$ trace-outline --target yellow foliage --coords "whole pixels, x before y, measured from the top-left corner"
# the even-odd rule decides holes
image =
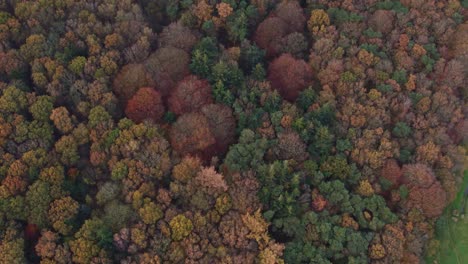
[[[348,227],[353,229],[358,231],[359,225],[353,218],[353,217],[348,214],[344,214],[342,217],[342,221],[341,223],[343,227]]]
[[[374,244],[370,246],[369,251],[369,257],[372,259],[381,259],[385,257],[386,253],[386,251],[382,244]]]
[[[309,31],[313,33],[317,33],[325,30],[326,29],[324,28],[330,24],[330,20],[327,13],[324,10],[320,9],[316,9],[311,12],[311,16],[308,22],[308,27]]]
[[[366,196],[366,197],[370,196],[374,194],[374,191],[372,186],[367,179],[361,181],[360,182],[356,190],[357,193],[362,196]]]

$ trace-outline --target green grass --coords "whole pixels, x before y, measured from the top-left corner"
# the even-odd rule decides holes
[[[436,239],[440,241],[440,247],[438,252],[435,256],[427,258],[427,263],[433,263],[435,262],[441,264],[460,264],[468,263],[468,214],[467,216],[468,208],[468,197],[464,193],[468,186],[468,171],[464,171],[464,175],[463,184],[461,185],[461,189],[457,195],[456,199],[447,207],[444,213],[437,222],[436,227]],[[465,215],[463,219],[460,212],[458,216],[454,216],[454,211],[461,212]],[[457,221],[454,220],[455,217]]]

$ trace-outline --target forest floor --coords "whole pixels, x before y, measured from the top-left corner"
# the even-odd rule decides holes
[[[468,263],[468,214],[467,216],[468,208],[468,170],[465,170],[464,175],[463,183],[459,192],[455,200],[446,209],[443,215],[441,216],[436,225],[436,236],[440,243],[440,247],[438,252],[435,256],[427,258],[427,263],[452,264],[457,264]]]

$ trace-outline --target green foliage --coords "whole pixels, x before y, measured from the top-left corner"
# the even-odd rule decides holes
[[[296,215],[299,212],[297,200],[300,194],[299,186],[300,182],[300,175],[297,173],[293,173],[287,162],[288,161],[276,161],[271,164],[265,164],[258,167],[257,172],[257,177],[262,186],[258,193],[258,195],[263,204],[267,206],[267,209],[275,212],[275,218],[283,218]]]
[[[251,76],[254,80],[261,81],[263,81],[265,79],[266,75],[266,71],[263,66],[259,63],[258,64],[257,63],[253,69],[252,68]]]
[[[402,148],[404,149],[400,149],[400,154],[398,158],[400,162],[405,163],[409,162],[410,159],[412,155],[412,152],[408,149]]]
[[[328,177],[337,178],[342,180],[346,180],[351,174],[351,168],[348,164],[347,159],[342,156],[330,156],[321,164],[320,168],[324,175]]]
[[[363,17],[360,15],[355,13],[349,12],[343,9],[337,8],[329,8],[327,11],[328,14],[331,22],[334,24],[341,24],[347,22],[358,22],[362,21]]]
[[[258,65],[263,63],[266,52],[258,47],[257,45],[253,44],[246,40],[245,40],[241,42],[240,64],[242,69],[246,72],[254,71],[257,66]]]
[[[245,39],[248,33],[248,19],[247,15],[245,11],[241,9],[237,9],[233,14],[229,16],[226,23],[228,36],[230,41],[236,43],[238,43]]]
[[[393,89],[391,85],[387,84],[378,84],[377,86],[377,90],[378,90],[383,93],[387,93],[392,92]]]
[[[13,17],[8,13],[3,11],[2,11],[0,11],[0,24],[5,24],[8,20],[9,19]]]
[[[406,185],[402,185],[401,187],[400,185],[399,191],[400,197],[404,200],[406,200],[408,196],[409,192],[408,187],[407,189]]]
[[[121,180],[127,176],[128,172],[128,168],[125,164],[124,162],[120,161],[116,163],[112,169],[111,174],[111,178],[116,181],[117,181]]]
[[[411,99],[413,106],[417,105],[418,102],[423,98],[425,98],[423,97],[425,96],[420,93],[414,92],[410,92],[409,94],[409,98]]]
[[[211,68],[215,63],[215,61],[219,55],[219,52],[216,40],[210,37],[205,37],[198,42],[194,48],[192,52],[192,58],[190,66],[191,71],[195,74],[203,78],[207,78],[210,74]]]
[[[32,115],[34,119],[39,121],[46,122],[48,121],[50,116],[53,109],[53,98],[49,96],[39,96],[35,102],[29,107],[29,111]]]
[[[310,87],[301,92],[296,102],[299,107],[305,111],[315,102],[317,98],[317,94],[315,90],[312,88]]]
[[[30,186],[26,194],[25,200],[26,202],[26,209],[28,221],[30,223],[36,224],[40,228],[44,228],[48,226],[49,222],[47,218],[47,213],[49,206],[53,199],[50,195],[50,188],[49,184],[41,180],[37,180]]]
[[[462,0],[461,2],[461,6],[464,8],[468,8],[468,0]]]
[[[350,71],[345,71],[347,72],[342,73],[340,77],[340,81],[341,80],[344,82],[348,83],[355,82],[357,80],[357,76],[353,73]]]
[[[16,196],[4,199],[0,199],[0,213],[1,211],[5,215],[7,220],[14,220],[25,221],[27,218],[27,211],[25,210],[26,204],[25,198],[22,196],[17,195],[19,196]]]
[[[374,5],[375,8],[377,9],[392,10],[398,13],[407,14],[408,12],[408,8],[403,5],[400,1],[396,1],[386,0],[385,1],[379,2]]]
[[[404,85],[407,81],[407,74],[406,70],[402,69],[401,70],[397,70],[393,72],[392,79],[396,81],[401,85]]]
[[[399,122],[397,123],[396,123],[392,131],[392,134],[400,138],[407,138],[412,133],[412,129],[404,122]]]
[[[326,126],[318,126],[314,131],[314,133],[310,141],[315,143],[308,145],[308,150],[310,154],[316,157],[323,157],[327,156],[334,144],[335,136],[331,133],[329,128]]]
[[[86,63],[86,58],[82,56],[77,56],[71,61],[69,65],[69,69],[74,73],[78,75],[82,73],[85,65]]]
[[[93,107],[90,111],[88,118],[88,124],[91,128],[95,128],[98,124],[103,123],[111,119],[111,117],[104,107],[100,106]]]
[[[2,95],[0,98],[0,112],[9,113],[18,113],[26,108],[28,103],[26,96],[26,93],[17,88],[13,86],[9,86],[4,90]]]
[[[175,122],[177,118],[176,114],[170,111],[168,111],[164,114],[163,119],[163,121],[167,123],[171,124]]]
[[[241,132],[239,139],[239,143],[231,146],[227,154],[225,159],[225,163],[231,170],[238,171],[242,171],[246,170],[251,167],[255,167],[261,165],[263,162],[263,157],[265,152],[269,145],[266,139],[262,138],[261,139],[257,139],[254,132],[248,129],[246,129]]]
[[[386,51],[380,51],[380,48],[375,44],[371,44],[365,43],[361,45],[360,48],[365,50],[381,58],[386,58],[389,56],[384,52]]]
[[[382,38],[382,33],[378,31],[374,31],[372,28],[369,28],[365,30],[364,29],[363,34],[366,36],[370,38]]]

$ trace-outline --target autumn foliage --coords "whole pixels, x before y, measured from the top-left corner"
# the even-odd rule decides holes
[[[268,69],[268,78],[273,88],[279,91],[283,98],[289,101],[294,101],[298,97],[300,92],[312,84],[313,77],[313,73],[311,68],[305,61],[293,58],[290,54],[283,54],[271,63]]]
[[[199,111],[204,105],[212,103],[211,91],[211,87],[208,81],[199,79],[195,76],[191,75],[185,78],[179,82],[172,92],[168,100],[168,106],[170,111],[178,115],[192,112]]]
[[[139,89],[133,97],[128,101],[125,111],[126,116],[135,122],[139,123],[147,119],[151,120],[156,121],[160,120],[164,114],[165,110],[162,101],[160,93],[154,89],[150,87],[144,87]]]

